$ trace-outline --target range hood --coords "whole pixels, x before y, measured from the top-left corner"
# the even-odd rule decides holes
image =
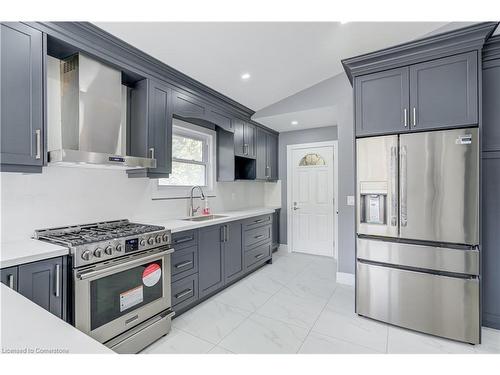
[[[126,156],[126,89],[121,83],[121,72],[92,59],[82,54],[77,54],[60,61],[60,121],[49,121],[49,163],[73,166],[104,167],[127,169],[156,168],[156,160],[150,158],[130,156]]]

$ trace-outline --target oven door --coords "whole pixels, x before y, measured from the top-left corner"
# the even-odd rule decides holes
[[[123,257],[116,260],[86,268],[74,270],[75,327],[101,342],[105,342],[159,313],[171,307],[170,264],[170,255],[174,250],[167,247],[163,247]]]

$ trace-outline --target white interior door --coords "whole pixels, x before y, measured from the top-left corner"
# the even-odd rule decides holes
[[[291,205],[289,209],[291,213],[292,251],[334,257],[334,166],[333,159],[334,153],[333,146],[316,147],[298,148],[292,150],[291,159],[291,174],[289,180],[291,184]]]

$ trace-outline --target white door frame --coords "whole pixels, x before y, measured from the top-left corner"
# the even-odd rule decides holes
[[[334,258],[338,260],[338,213],[337,215],[338,207],[338,140],[328,141],[287,145],[287,243],[288,252],[291,252],[293,248],[293,237],[290,228],[292,228],[292,181],[293,183],[292,174],[293,169],[292,162],[292,151],[296,149],[331,146],[333,149],[333,156],[334,162],[333,166],[334,186],[334,203],[333,207],[334,227]]]

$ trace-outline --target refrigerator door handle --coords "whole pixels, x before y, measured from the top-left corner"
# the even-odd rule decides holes
[[[400,204],[401,216],[400,214],[401,220],[401,226],[406,227],[407,225],[407,146],[403,145],[400,150],[400,200],[401,198]]]
[[[396,146],[391,146],[390,172],[391,180],[390,179],[391,199],[391,226],[398,226],[397,218],[398,220],[398,208],[397,185],[397,156],[398,158],[397,151],[398,151]]]

